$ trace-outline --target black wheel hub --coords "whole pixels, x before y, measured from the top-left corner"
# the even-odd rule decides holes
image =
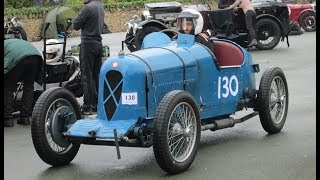
[[[66,132],[71,122],[75,122],[76,121],[76,117],[73,111],[67,106],[62,106],[58,108],[57,108],[52,117],[51,126],[50,128],[51,132],[52,139],[53,139],[55,143],[62,147],[68,147],[70,144],[71,143],[67,141],[62,134],[62,132]]]

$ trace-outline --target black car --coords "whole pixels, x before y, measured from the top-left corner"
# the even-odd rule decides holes
[[[231,10],[227,9],[212,10],[207,4],[200,4],[189,6],[183,6],[177,2],[166,2],[164,3],[149,3],[145,4],[145,9],[140,17],[135,14],[135,17],[126,23],[127,27],[127,33],[124,41],[130,51],[139,50],[143,39],[146,35],[152,32],[171,30],[166,32],[166,33],[172,37],[177,32],[176,21],[178,16],[182,10],[189,8],[196,9],[202,14],[204,21],[203,30],[212,29],[218,38],[224,38],[232,40],[244,47],[245,47],[249,44],[247,34],[247,30],[245,26],[245,17],[242,9]],[[253,5],[257,14],[256,21],[256,31],[258,43],[256,47],[262,50],[267,50],[272,49],[278,45],[279,41],[287,38],[287,43],[289,47],[288,36],[290,30],[289,19],[289,11],[287,6],[285,3],[277,2],[269,2],[268,1],[261,3],[254,3]]]

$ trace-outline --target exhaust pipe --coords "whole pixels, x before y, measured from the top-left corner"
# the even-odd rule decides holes
[[[202,124],[201,129],[202,131],[210,129],[212,131],[213,131],[226,128],[233,127],[235,124],[244,122],[245,121],[259,114],[257,111],[255,111],[239,119],[235,119],[231,117],[223,119],[217,120],[209,124],[203,125]]]

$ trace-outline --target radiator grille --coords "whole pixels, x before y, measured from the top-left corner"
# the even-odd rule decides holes
[[[123,77],[121,73],[117,71],[113,70],[110,70],[106,75],[104,81],[104,95],[103,93],[104,101],[104,106],[106,114],[107,119],[110,120],[113,116],[119,103],[122,91],[123,79]]]

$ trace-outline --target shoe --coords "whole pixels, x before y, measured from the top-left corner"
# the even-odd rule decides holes
[[[87,105],[83,105],[81,108],[81,114],[84,115],[92,115],[92,107]]]
[[[92,108],[92,112],[97,112],[97,106],[93,106]]]
[[[13,127],[14,126],[14,122],[13,119],[15,118],[10,118],[8,119],[4,119],[4,127]]]
[[[17,124],[26,125],[30,125],[31,117],[22,117],[17,120]]]
[[[254,39],[252,39],[251,43],[247,46],[250,47],[257,45],[257,41],[254,37]]]

